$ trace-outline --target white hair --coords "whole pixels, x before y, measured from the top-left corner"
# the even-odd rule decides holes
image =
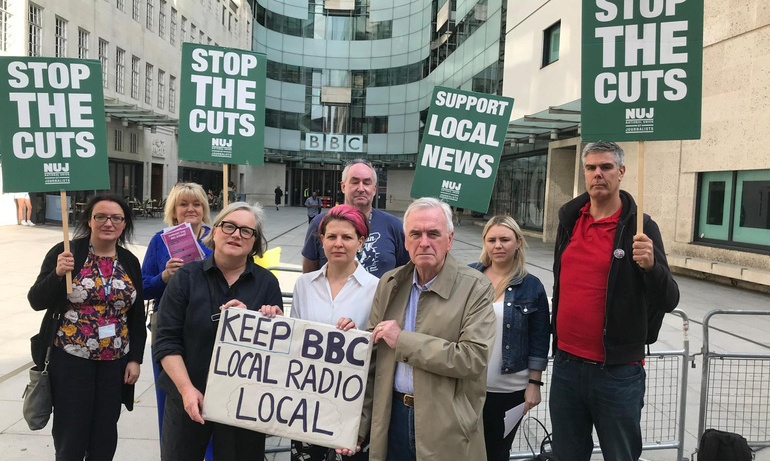
[[[415,200],[410,204],[405,213],[403,220],[405,233],[407,232],[406,225],[407,218],[413,211],[418,210],[436,208],[440,208],[444,215],[446,223],[446,229],[448,233],[453,232],[452,209],[445,201],[430,197],[424,197]]]

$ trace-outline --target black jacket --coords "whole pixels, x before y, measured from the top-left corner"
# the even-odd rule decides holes
[[[28,293],[28,300],[34,310],[48,310],[43,318],[39,333],[31,338],[32,359],[41,370],[45,359],[46,350],[51,343],[60,323],[51,321],[56,314],[62,315],[66,312],[68,303],[66,292],[65,277],[59,277],[55,272],[58,255],[62,253],[64,247],[63,242],[54,246],[44,258],[39,275]],[[117,256],[120,263],[130,278],[137,292],[136,300],[128,310],[128,322],[130,348],[127,356],[128,360],[142,363],[147,333],[145,326],[145,311],[143,303],[142,279],[139,261],[132,253],[121,246],[117,246]],[[88,255],[89,238],[82,238],[71,241],[70,250],[74,254],[75,265],[72,274],[77,274],[82,268]],[[134,385],[124,385],[122,392],[124,405],[130,411],[133,407]]]
[[[643,231],[653,242],[655,264],[649,271],[643,271],[633,260],[633,237],[636,232],[637,208],[632,196],[621,189],[622,210],[613,244],[613,249],[623,249],[625,255],[620,258],[612,257],[607,285],[603,341],[605,356],[605,364],[610,365],[628,363],[644,359],[644,345],[655,342],[664,314],[675,309],[679,301],[679,290],[668,266],[662,240],[658,226],[648,215],[644,214]],[[554,287],[552,305],[552,319],[553,351],[557,349],[556,325],[559,299],[561,295],[559,286],[561,257],[569,243],[574,226],[579,216],[579,211],[590,199],[587,192],[564,205],[559,211],[559,223],[554,256]]]
[[[180,355],[183,359],[191,382],[201,393],[205,393],[206,383],[215,342],[218,323],[212,316],[221,312],[218,307],[233,299],[238,299],[251,310],[258,310],[264,305],[276,305],[283,309],[283,302],[278,280],[271,272],[255,264],[250,256],[247,260],[244,271],[236,282],[230,286],[216,264],[212,253],[206,260],[190,262],[179,269],[170,280],[158,308],[159,317],[153,349],[153,360],[160,363],[163,357],[170,355]],[[155,384],[170,395],[178,396],[179,392],[168,374],[164,370]]]

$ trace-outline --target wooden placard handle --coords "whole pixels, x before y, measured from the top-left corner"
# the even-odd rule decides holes
[[[637,168],[638,185],[636,203],[637,201],[637,235],[643,233],[644,196],[645,154],[644,156],[645,146],[644,141],[638,141],[637,154],[638,163]]]
[[[63,238],[64,252],[70,252],[70,246],[68,224],[68,212],[66,191],[60,191],[60,196],[62,220]],[[70,270],[65,273],[66,293],[68,294],[72,294],[72,274]]]
[[[229,165],[222,163],[223,169],[223,209],[228,206],[229,202]]]

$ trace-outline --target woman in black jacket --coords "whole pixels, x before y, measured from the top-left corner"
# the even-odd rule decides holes
[[[52,431],[57,460],[83,460],[85,456],[95,460],[112,460],[118,440],[117,425],[122,402],[130,411],[133,407],[134,386],[139,376],[146,338],[141,272],[138,259],[123,246],[133,231],[130,209],[124,200],[114,195],[97,195],[89,201],[76,228],[70,251],[64,251],[63,242],[54,246],[45,257],[38,277],[27,296],[34,310],[47,310],[39,334],[32,338],[33,359],[38,367],[43,365],[50,346],[49,365],[54,410]],[[65,273],[72,271],[72,293],[66,294]]]

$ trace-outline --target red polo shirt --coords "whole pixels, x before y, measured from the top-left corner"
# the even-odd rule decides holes
[[[607,289],[607,283],[613,251],[614,238],[622,208],[610,217],[596,221],[590,216],[590,201],[581,210],[572,232],[569,245],[562,254],[559,279],[559,301],[556,326],[558,342],[558,348],[571,354],[591,360],[604,361],[603,335]]]

